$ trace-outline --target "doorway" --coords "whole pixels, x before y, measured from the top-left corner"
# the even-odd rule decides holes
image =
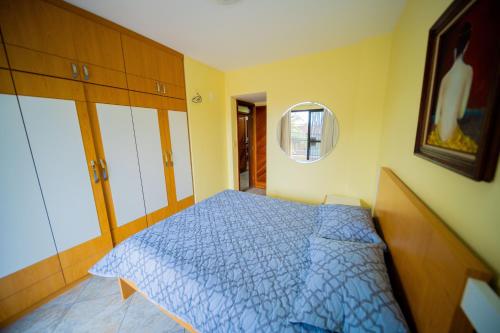
[[[250,187],[250,163],[249,159],[250,155],[250,142],[248,130],[248,126],[249,114],[245,114],[238,112],[237,118],[238,138],[238,148],[239,174],[240,174],[239,178],[240,182],[239,187],[240,191],[247,191]]]
[[[237,140],[238,154],[237,159],[238,163],[239,183],[239,190],[257,194],[265,195],[266,185],[266,136],[267,128],[266,123],[267,111],[265,101],[254,102],[236,99],[237,111],[237,115],[236,119],[237,123]]]

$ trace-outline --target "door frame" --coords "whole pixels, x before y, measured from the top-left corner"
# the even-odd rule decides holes
[[[255,186],[255,174],[256,170],[255,165],[255,148],[254,150],[255,142],[255,137],[254,133],[255,125],[255,105],[252,103],[243,101],[236,99],[236,123],[237,139],[238,137],[238,115],[243,115],[248,116],[247,130],[248,134],[249,142],[249,181],[249,186],[250,188]],[[237,145],[237,158],[238,188],[241,192],[240,171],[240,158],[239,160],[240,153],[239,142]],[[243,113],[238,111],[238,106],[245,106],[250,108],[250,114]]]
[[[267,186],[267,135],[268,137],[267,128],[267,103],[262,105],[255,105],[254,109],[253,126],[253,142],[254,150],[253,148],[252,158],[255,166],[254,171],[255,171],[254,178],[254,186],[257,188],[266,190]],[[258,180],[257,173],[258,158],[257,155],[258,151],[257,150],[257,108],[264,107],[265,109],[265,121],[264,119],[266,142],[265,141],[266,149],[266,163],[265,161],[266,167],[266,181],[262,182],[263,181]]]

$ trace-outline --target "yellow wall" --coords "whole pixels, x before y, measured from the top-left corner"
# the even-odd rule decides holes
[[[196,201],[202,200],[228,187],[227,178],[226,129],[225,94],[225,80],[224,73],[185,56],[185,70],[187,99],[193,170],[194,188]],[[201,104],[195,104],[190,100],[198,91],[204,100]]]
[[[428,30],[449,4],[451,0],[409,0],[394,33],[385,109],[380,163],[393,169],[404,182],[422,199],[468,244],[498,273],[500,272],[500,242],[498,238],[500,234],[500,175],[498,170],[494,183],[476,182],[413,155],[425,60]]]
[[[267,171],[267,189],[269,195],[318,203],[326,192],[359,197],[372,205],[376,187],[378,166],[389,166],[481,257],[498,273],[500,272],[500,243],[497,239],[500,229],[500,174],[493,183],[475,182],[415,156],[413,152],[425,59],[428,30],[452,0],[409,0],[394,33],[364,40],[350,46],[229,72],[225,74],[186,57],[186,77],[188,98],[198,90],[204,98],[202,105],[188,104],[189,111],[196,198],[200,200],[225,188],[237,187],[236,120],[235,103],[231,96],[266,91],[267,95],[268,114]],[[289,106],[302,101],[318,101],[331,108],[339,120],[340,131],[339,142],[332,154],[317,163],[306,165],[293,162],[281,152],[276,140],[276,127],[282,114]]]
[[[228,121],[227,125],[228,141],[233,144],[227,147],[229,177],[228,182],[231,187],[236,186],[236,124],[234,104],[229,97],[242,94],[266,91],[267,95],[267,191],[269,195],[319,203],[325,194],[330,193],[360,197],[369,203],[372,202],[376,180],[376,165],[379,155],[379,141],[381,136],[382,114],[389,61],[391,34],[367,39],[353,45],[325,52],[308,55],[234,71],[226,72],[226,104]],[[335,114],[339,122],[340,132],[338,144],[332,153],[321,161],[311,164],[300,164],[291,160],[281,151],[276,138],[276,128],[282,114],[288,107],[301,101],[317,101],[329,107]]]

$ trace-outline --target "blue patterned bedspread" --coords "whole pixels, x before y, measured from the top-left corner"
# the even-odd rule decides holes
[[[122,277],[132,281],[155,302],[202,332],[319,332],[319,329],[289,322],[288,318],[301,285],[302,277],[310,263],[308,252],[308,237],[313,233],[317,219],[317,206],[295,203],[234,191],[224,191],[140,232],[121,243],[91,269],[92,274],[107,277]]]

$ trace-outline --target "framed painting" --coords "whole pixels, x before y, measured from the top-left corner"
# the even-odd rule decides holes
[[[500,67],[500,0],[455,0],[431,28],[429,34],[423,86],[414,154],[475,180],[491,181],[494,177],[498,159],[500,144],[500,98],[499,89]]]

